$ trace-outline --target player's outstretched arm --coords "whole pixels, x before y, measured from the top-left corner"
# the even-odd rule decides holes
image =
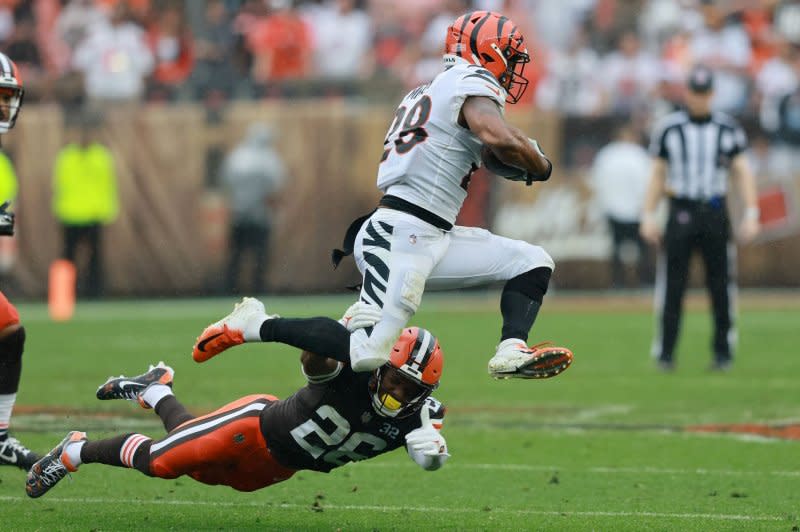
[[[478,96],[473,96],[466,99],[461,110],[465,125],[505,164],[523,169],[530,174],[534,180],[542,181],[548,178],[552,170],[552,164],[544,155],[536,142],[532,142],[521,130],[507,123],[496,103],[488,97]]]
[[[652,160],[651,174],[644,200],[640,223],[640,233],[643,239],[651,244],[656,245],[660,244],[662,231],[657,219],[656,213],[659,204],[665,193],[665,187],[667,172],[667,164],[665,160],[657,157]]]
[[[733,177],[738,186],[744,208],[744,214],[741,223],[739,227],[738,236],[741,241],[745,243],[752,241],[760,231],[760,226],[759,222],[760,214],[756,181],[750,166],[749,161],[744,153],[740,153],[734,157],[731,164],[731,168],[733,172]]]

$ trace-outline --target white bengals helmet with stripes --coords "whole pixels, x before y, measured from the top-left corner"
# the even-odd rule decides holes
[[[4,54],[0,52],[0,133],[5,133],[14,127],[18,114],[23,102],[24,92],[22,81],[16,64]]]
[[[438,387],[443,367],[443,354],[437,338],[424,328],[410,327],[404,329],[391,351],[389,361],[381,367],[376,369],[370,382],[373,406],[379,414],[388,417],[405,417],[417,411],[424,403],[426,398]],[[396,397],[399,391],[404,392],[402,397]]]

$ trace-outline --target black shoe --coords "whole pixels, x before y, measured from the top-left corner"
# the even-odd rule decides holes
[[[31,451],[15,438],[11,436],[7,436],[4,440],[0,441],[0,465],[11,465],[16,466],[23,470],[27,471],[32,467],[34,463],[40,459],[40,456]]]
[[[42,496],[69,473],[78,469],[70,464],[64,452],[64,448],[68,443],[86,440],[86,433],[77,431],[70,431],[61,442],[46,455],[33,465],[27,475],[26,492],[29,497],[34,498]]]
[[[133,377],[111,377],[102,385],[98,389],[96,393],[96,397],[101,400],[124,399],[134,401],[138,401],[143,408],[152,408],[142,400],[141,395],[151,384],[159,383],[172,387],[174,375],[174,370],[160,361],[157,365],[151,365],[147,373]]]

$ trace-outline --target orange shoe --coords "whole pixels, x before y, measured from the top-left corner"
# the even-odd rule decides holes
[[[498,346],[496,354],[489,362],[488,369],[491,376],[497,379],[519,378],[526,379],[538,379],[554,377],[569,368],[573,360],[573,354],[568,348],[552,346],[548,341],[529,347],[519,339],[509,339],[502,342]]]
[[[263,321],[276,317],[267,315],[263,303],[254,298],[244,297],[240,303],[236,304],[232,312],[220,320],[208,326],[201,334],[193,347],[193,358],[197,363],[204,362],[229,348],[245,343],[244,331],[249,322],[259,326]]]

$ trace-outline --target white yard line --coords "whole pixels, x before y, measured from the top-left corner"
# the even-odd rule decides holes
[[[324,510],[332,510],[390,512],[406,512],[410,511],[428,513],[432,512],[447,513],[485,513],[489,515],[500,513],[523,515],[539,515],[573,517],[615,517],[697,519],[740,521],[786,521],[785,516],[690,513],[649,512],[577,511],[539,510],[493,508],[489,510],[459,507],[353,505],[325,504],[320,506]],[[296,509],[308,509],[312,505],[282,503],[273,505],[262,501],[256,502],[195,501],[187,500],[153,500],[97,498],[60,498],[48,497],[42,502],[76,504],[74,503],[112,505],[200,506],[211,507],[242,507]],[[19,503],[31,500],[24,497],[0,496],[0,501]]]
[[[696,469],[672,469],[644,467],[590,467],[582,469],[571,466],[549,465],[509,464],[456,464],[451,461],[447,465],[447,469],[488,470],[556,472],[583,473],[612,474],[642,474],[665,475],[692,475],[711,476],[715,475],[728,476],[771,476],[800,477],[800,471],[787,470],[765,471],[725,470],[700,468]],[[384,463],[366,462],[358,464],[357,468],[398,468],[407,466],[406,462],[388,462]]]

